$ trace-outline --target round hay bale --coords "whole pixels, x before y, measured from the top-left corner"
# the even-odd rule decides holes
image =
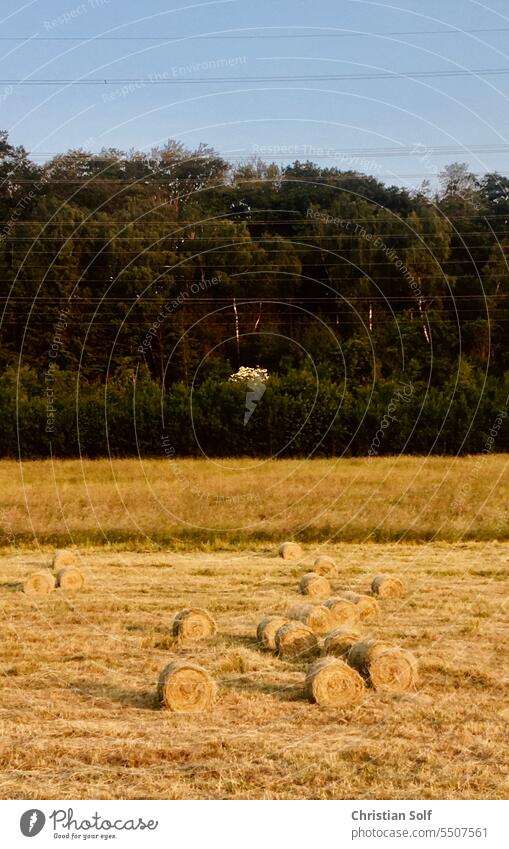
[[[172,631],[174,636],[180,639],[193,640],[198,640],[213,636],[217,632],[217,627],[215,621],[209,612],[200,608],[193,608],[191,609],[185,609],[176,614],[173,623]]]
[[[318,574],[323,575],[334,575],[337,570],[336,564],[332,558],[327,555],[319,555],[315,560],[313,566],[314,571]]]
[[[324,605],[302,604],[292,606],[287,613],[288,619],[302,622],[319,634],[324,634],[328,632],[333,624],[331,613]]]
[[[365,595],[360,595],[349,591],[338,593],[338,596],[350,601],[356,605],[359,615],[360,621],[377,621],[380,617],[380,606],[376,599],[371,596]]]
[[[64,567],[77,566],[77,559],[75,555],[72,551],[64,549],[56,551],[53,558],[53,569],[57,571],[64,568]]]
[[[368,679],[372,687],[377,690],[392,692],[405,692],[416,687],[418,680],[418,661],[412,653],[399,647],[393,647],[383,641],[369,640],[363,640],[353,646],[348,655],[348,663],[364,677]]]
[[[382,597],[393,597],[395,598],[404,596],[405,592],[405,586],[404,582],[400,577],[394,576],[385,576],[378,576],[373,579],[371,587],[373,593]]]
[[[364,595],[360,595],[355,603],[357,609],[359,613],[359,617],[362,622],[369,622],[378,621],[380,617],[380,606],[376,599],[370,596]]]
[[[78,569],[71,567],[67,567],[62,569],[57,573],[56,586],[65,590],[78,590],[83,588],[85,583],[84,577]]]
[[[216,684],[207,671],[194,663],[183,660],[177,660],[166,666],[160,674],[158,685],[158,700],[168,709],[177,713],[193,713],[203,711],[209,708],[215,699],[217,691]]]
[[[324,642],[324,650],[327,655],[332,655],[346,659],[351,648],[355,644],[359,641],[359,634],[354,629],[345,627],[338,627],[326,635]]]
[[[300,582],[300,592],[305,595],[318,596],[326,596],[331,592],[331,588],[327,578],[314,572],[304,574]]]
[[[311,629],[302,622],[292,621],[279,628],[275,637],[276,647],[279,657],[293,659],[306,658],[317,655],[320,649],[319,639]]]
[[[343,625],[351,626],[359,622],[359,612],[355,604],[351,601],[339,596],[328,598],[323,604],[330,610],[334,624],[338,626]]]
[[[352,591],[342,591],[337,593],[338,596],[345,599],[352,601],[353,603],[357,603],[358,599],[360,598],[359,594],[356,593]]]
[[[309,699],[322,706],[346,708],[356,705],[362,700],[365,690],[365,685],[362,677],[342,660],[330,657],[326,657],[318,660],[312,664],[307,673],[305,686]]]
[[[360,673],[363,677],[368,678],[371,664],[382,651],[390,648],[390,644],[379,640],[368,639],[364,639],[355,643],[352,647],[348,655],[348,663]]]
[[[48,571],[41,570],[28,576],[23,583],[23,591],[27,594],[46,594],[55,589],[55,577]]]
[[[272,651],[276,651],[276,645],[275,638],[277,630],[284,625],[288,623],[288,619],[284,617],[274,616],[268,616],[261,620],[257,628],[257,640],[263,647]]]
[[[279,556],[286,560],[300,560],[303,556],[303,551],[301,547],[298,543],[288,541],[283,543],[280,547],[278,552]]]
[[[418,681],[418,661],[413,653],[399,647],[391,647],[380,653],[370,667],[370,681],[374,689],[391,692],[405,692],[416,689]]]

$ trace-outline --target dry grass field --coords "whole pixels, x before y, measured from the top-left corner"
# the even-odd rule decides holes
[[[246,459],[189,460],[175,459],[127,460],[0,462],[0,543],[78,545],[121,544],[132,547],[199,547],[203,550],[249,548],[264,542],[276,543],[293,535],[306,542],[414,541],[509,540],[509,455],[481,455],[463,458],[417,457],[277,461]]]
[[[508,618],[509,503],[508,456],[291,461],[120,460],[0,463],[0,599],[1,603],[0,796],[9,798],[497,798],[507,795],[509,721]],[[382,621],[363,630],[412,650],[420,657],[421,681],[417,693],[390,697],[369,690],[362,705],[343,712],[308,704],[302,691],[306,664],[278,659],[256,645],[256,624],[267,613],[283,613],[297,600],[299,579],[320,550],[335,556],[340,568],[332,588],[368,591],[373,575],[384,572],[405,574],[411,591],[404,600],[384,599]],[[175,657],[190,657],[208,669],[219,684],[219,698],[211,711],[202,715],[176,715],[158,708],[154,694],[159,671]],[[20,591],[20,581],[30,572],[49,565],[55,545],[74,548],[87,581],[84,591],[30,596]],[[174,613],[186,606],[204,606],[216,617],[220,632],[208,641],[178,645],[170,633]],[[297,537],[306,549],[303,563],[283,561],[275,555],[279,542]]]
[[[389,697],[369,691],[362,705],[344,712],[309,704],[303,696],[304,664],[280,660],[260,649],[255,640],[256,623],[268,612],[283,612],[297,599],[298,580],[320,547],[307,544],[304,563],[290,563],[275,556],[272,544],[241,551],[142,551],[82,547],[78,557],[88,583],[82,592],[56,591],[47,596],[25,596],[17,584],[27,573],[51,562],[51,548],[6,548],[0,558],[1,640],[1,692],[0,794],[2,798],[268,798],[272,799],[389,798],[502,798],[508,794],[509,691],[507,602],[509,547],[505,543],[439,542],[424,544],[328,544],[340,567],[332,587],[367,591],[374,573],[404,573],[411,588],[406,599],[384,599],[382,622],[364,630],[410,648],[421,660],[421,681],[417,693]],[[219,685],[219,698],[210,713],[179,716],[158,708],[154,694],[159,670],[177,655],[191,657],[211,671]],[[207,607],[217,619],[220,632],[209,641],[176,646],[170,628],[174,612],[188,605]],[[52,484],[48,480],[48,499],[37,505],[36,524],[41,531],[44,514],[52,531]],[[71,484],[67,484],[66,505],[71,503]]]

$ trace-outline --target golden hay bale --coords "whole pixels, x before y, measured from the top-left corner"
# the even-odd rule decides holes
[[[77,566],[77,559],[74,553],[68,550],[62,549],[55,552],[53,559],[53,569],[57,571],[64,568],[64,567]]]
[[[55,589],[55,577],[48,571],[41,570],[28,576],[23,583],[23,591],[28,594],[46,594]]]
[[[333,621],[330,611],[324,605],[302,604],[291,606],[287,613],[288,619],[302,622],[319,634],[327,633],[333,625]]]
[[[177,713],[186,713],[203,711],[210,707],[215,699],[217,691],[216,684],[207,671],[194,663],[183,660],[177,660],[166,666],[160,674],[158,685],[158,699],[167,708]]]
[[[197,640],[206,638],[212,636],[216,633],[217,629],[215,621],[209,612],[200,608],[193,608],[191,609],[185,609],[176,614],[173,623],[172,634],[177,638],[191,640]]]
[[[84,575],[77,569],[72,567],[68,567],[60,570],[57,575],[56,582],[56,586],[65,590],[77,590],[82,589],[85,583]]]
[[[357,609],[359,613],[360,621],[367,622],[377,621],[380,617],[380,606],[376,599],[370,596],[364,595],[360,595],[355,603]]]
[[[318,574],[323,575],[335,575],[337,568],[336,564],[332,558],[327,555],[319,555],[315,560],[313,566],[314,571]]]
[[[418,671],[418,660],[412,652],[398,647],[394,647],[382,652],[370,667],[370,680],[374,689],[395,692],[405,692],[416,688],[419,676]]]
[[[288,623],[288,618],[277,616],[268,616],[261,620],[257,628],[257,640],[264,648],[275,651],[276,647],[275,638],[277,630],[284,625]]]
[[[392,692],[404,692],[415,688],[418,681],[418,661],[412,653],[399,647],[393,647],[383,641],[371,640],[364,640],[355,644],[351,649],[348,655],[348,663],[370,682],[374,689]]]
[[[360,673],[364,677],[369,677],[369,671],[371,663],[384,651],[390,648],[390,644],[383,641],[366,638],[355,643],[350,650],[348,657],[348,663]]]
[[[380,606],[376,599],[371,596],[365,595],[360,595],[349,591],[345,591],[337,594],[340,597],[350,601],[356,605],[359,615],[360,621],[377,621],[380,617]]]
[[[305,595],[318,596],[323,596],[327,595],[331,592],[331,588],[327,578],[314,572],[304,574],[300,582],[300,592]]]
[[[382,576],[378,576],[373,579],[371,587],[373,593],[378,595],[381,597],[402,597],[405,593],[405,585],[403,580],[399,577]]]
[[[301,547],[298,543],[288,541],[283,543],[280,547],[278,552],[279,556],[286,560],[300,560],[303,556],[303,551]]]
[[[318,654],[320,647],[319,640],[315,633],[307,626],[302,622],[292,621],[279,628],[275,636],[276,647],[279,657],[292,659],[305,658]]]
[[[353,645],[359,642],[359,633],[354,629],[346,627],[337,627],[326,635],[324,642],[324,649],[326,654],[338,657],[346,658]]]
[[[360,598],[359,594],[356,593],[352,591],[342,591],[337,593],[337,596],[351,601],[356,604],[359,598]]]
[[[351,601],[339,596],[328,598],[323,604],[331,611],[333,622],[336,626],[343,625],[355,625],[359,620],[359,612],[355,604]]]
[[[330,657],[317,660],[312,664],[307,673],[305,686],[309,699],[322,706],[347,708],[356,705],[362,700],[365,690],[365,685],[362,677],[342,660]]]

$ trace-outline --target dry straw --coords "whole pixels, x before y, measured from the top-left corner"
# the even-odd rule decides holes
[[[28,576],[23,583],[23,591],[27,594],[46,594],[55,589],[55,577],[48,571],[41,570]]]
[[[373,579],[371,587],[373,593],[382,597],[402,597],[406,593],[404,581],[400,577],[394,576],[378,576]]]
[[[315,656],[319,653],[320,647],[319,639],[311,628],[300,622],[292,621],[279,628],[275,636],[276,647],[279,657],[292,659],[307,658]]]
[[[183,660],[177,660],[166,666],[160,674],[158,685],[158,699],[165,707],[176,713],[193,713],[203,711],[209,708],[215,700],[217,691],[216,684],[207,671],[194,663]]]
[[[348,663],[362,675],[366,678],[374,689],[391,692],[405,692],[416,687],[418,680],[418,663],[416,657],[410,652],[398,647],[393,647],[383,641],[369,640],[364,640],[355,644],[351,649],[348,655]]]
[[[173,623],[172,631],[174,636],[180,639],[193,640],[200,640],[212,636],[216,633],[217,629],[215,621],[209,612],[200,608],[193,608],[191,609],[185,609],[176,614]]]
[[[350,601],[356,606],[360,620],[364,622],[377,621],[380,617],[380,606],[377,600],[371,596],[365,595],[361,595],[348,591],[338,593],[339,597]]]
[[[331,611],[334,626],[346,625],[350,626],[358,623],[360,616],[356,605],[352,601],[338,596],[327,599],[323,604]]]
[[[279,556],[286,560],[300,560],[303,556],[303,551],[301,547],[298,543],[288,541],[283,543],[280,547],[278,552]]]
[[[84,577],[78,569],[72,567],[68,567],[60,570],[57,575],[56,582],[57,587],[66,590],[78,590],[83,588],[85,583]]]
[[[318,574],[323,575],[334,575],[337,570],[337,566],[333,559],[326,555],[319,555],[315,560],[313,566],[314,571]]]
[[[346,658],[352,646],[359,641],[359,633],[353,629],[346,627],[338,627],[327,634],[324,641],[324,650],[327,655],[333,655],[337,657]]]
[[[257,640],[263,647],[272,651],[276,651],[276,645],[275,638],[277,630],[284,625],[288,623],[288,618],[277,616],[268,616],[261,620],[257,628]]]
[[[327,578],[314,572],[304,574],[300,582],[300,592],[305,595],[316,596],[326,596],[331,592],[331,588]]]
[[[74,553],[68,550],[62,549],[55,552],[53,559],[53,569],[56,571],[60,570],[66,567],[77,567],[77,559]]]
[[[318,660],[310,667],[307,673],[305,686],[309,699],[322,706],[346,708],[356,705],[362,700],[365,690],[365,685],[362,677],[342,660],[330,657],[326,657]]]
[[[300,621],[309,627],[318,634],[324,634],[328,632],[333,624],[331,613],[324,605],[300,604],[291,607],[287,613],[288,619]]]

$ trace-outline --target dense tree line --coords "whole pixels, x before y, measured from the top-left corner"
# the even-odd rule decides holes
[[[0,133],[0,305],[1,312],[0,451],[5,454],[45,455],[50,449],[58,455],[160,453],[163,436],[181,454],[367,454],[377,438],[376,453],[484,451],[499,410],[506,410],[509,378],[507,259],[509,240],[509,179],[494,173],[478,178],[463,165],[454,163],[442,172],[438,191],[424,183],[417,192],[386,185],[374,177],[305,162],[282,167],[256,159],[233,166],[206,145],[192,152],[174,141],[149,153],[105,150],[99,155],[76,149],[38,165]],[[249,425],[243,426],[243,389],[227,380],[240,366],[260,364],[272,375]],[[509,437],[502,426],[490,451],[509,447]],[[411,386],[411,398],[397,400],[402,385]]]

